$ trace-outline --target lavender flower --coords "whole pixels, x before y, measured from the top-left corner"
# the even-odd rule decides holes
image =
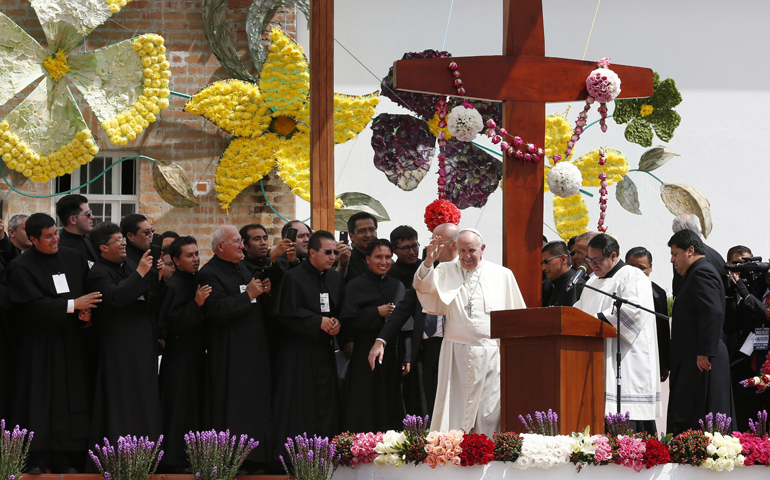
[[[769,433],[768,424],[767,420],[768,414],[766,410],[762,410],[757,412],[757,421],[755,422],[750,417],[748,421],[750,429],[757,437],[762,438]]]
[[[704,418],[699,421],[701,428],[704,432],[716,433],[720,433],[723,435],[729,435],[731,430],[731,417],[729,417],[725,414],[717,412],[716,414],[710,411]]]
[[[630,415],[628,411],[624,415],[619,413],[609,414],[605,415],[606,429],[608,434],[614,437],[628,434],[630,427]]]
[[[295,437],[295,439],[287,438],[286,446],[291,464],[287,465],[282,455],[279,457],[290,480],[293,473],[297,478],[305,480],[330,480],[336,470],[338,458],[335,453],[335,448],[328,438],[315,436],[310,440],[305,432],[303,435]]]
[[[229,430],[218,432],[212,430],[200,432],[189,432],[185,437],[187,452],[196,480],[203,480],[232,479],[238,471],[243,462],[252,450],[258,446],[259,442],[249,438],[248,435],[231,435]]]
[[[528,432],[537,433],[546,436],[555,436],[559,435],[558,420],[558,414],[551,409],[546,412],[535,411],[535,416],[536,420],[534,422],[530,414],[526,414],[526,418],[520,414],[518,419],[523,423],[525,428]]]
[[[6,430],[6,423],[4,419],[0,419],[0,479],[12,479],[21,478],[21,473],[25,468],[29,448],[33,438],[33,432],[28,433],[27,429],[21,429],[18,425],[11,431]]]
[[[150,441],[148,437],[127,436],[118,438],[117,450],[112,446],[107,438],[104,439],[104,447],[95,444],[95,453],[89,449],[89,455],[105,480],[144,480],[154,473],[163,454],[160,448],[163,437],[162,434],[156,442]]]

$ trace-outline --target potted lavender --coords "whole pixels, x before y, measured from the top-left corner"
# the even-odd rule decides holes
[[[302,436],[298,436],[293,440],[288,437],[285,446],[288,452],[288,460],[292,470],[281,455],[280,458],[289,480],[292,480],[292,471],[297,480],[330,480],[337,467],[339,457],[336,453],[334,444],[325,437],[314,436],[310,440],[305,432]]]
[[[24,469],[30,445],[34,434],[24,429],[20,429],[18,425],[11,431],[4,430],[6,425],[5,420],[0,420],[0,434],[2,434],[2,438],[0,438],[0,479],[19,480],[21,477],[21,471]]]
[[[154,473],[163,455],[163,451],[159,449],[163,437],[162,434],[156,442],[150,441],[148,437],[138,437],[133,436],[119,437],[117,449],[109,443],[108,439],[104,438],[104,447],[95,444],[96,453],[89,449],[89,455],[105,480],[145,480]]]
[[[232,480],[251,451],[258,446],[259,442],[249,438],[245,435],[241,435],[239,440],[236,435],[230,436],[230,430],[218,433],[214,430],[201,432],[190,432],[185,435],[186,448],[192,471],[196,480]]]

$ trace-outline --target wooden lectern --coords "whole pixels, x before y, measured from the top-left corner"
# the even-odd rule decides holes
[[[604,394],[605,387],[604,356],[604,338],[617,336],[615,328],[573,307],[546,307],[491,312],[491,337],[501,339],[501,430],[521,432],[524,428],[517,416],[552,409],[558,413],[561,434],[583,431],[588,424],[592,434],[604,432]]]

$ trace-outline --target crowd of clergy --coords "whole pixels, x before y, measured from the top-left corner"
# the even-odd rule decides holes
[[[340,239],[326,231],[313,231],[301,221],[286,222],[279,241],[271,241],[264,225],[215,226],[206,240],[173,232],[156,233],[145,216],[131,213],[117,223],[95,223],[86,196],[66,195],[57,202],[58,223],[48,214],[16,215],[0,227],[0,308],[0,417],[34,431],[27,473],[95,471],[86,454],[89,446],[126,435],[164,437],[162,472],[183,474],[188,466],[183,435],[188,432],[214,429],[259,440],[240,473],[278,472],[286,438],[303,434],[331,437],[343,431],[364,432],[400,429],[405,414],[432,415],[433,429],[462,428],[490,435],[500,427],[499,347],[489,334],[489,311],[526,307],[511,271],[482,259],[484,244],[481,232],[447,223],[436,228],[422,255],[417,232],[410,226],[395,227],[388,239],[377,237],[378,219],[365,212],[352,215]],[[666,292],[648,279],[653,257],[644,247],[629,249],[621,261],[618,240],[592,231],[569,242],[543,242],[543,306],[572,306],[620,328],[623,388],[620,400],[636,431],[656,432],[655,417],[661,414],[660,384],[671,378],[667,431],[693,428],[706,412],[727,412],[743,428],[762,401],[736,388],[736,383],[759,369],[767,351],[768,284],[725,271],[725,262],[702,241],[688,218],[669,241],[675,272],[673,321],[628,304],[616,312],[613,301],[596,290],[622,295],[650,310],[668,315]],[[615,412],[615,339],[606,339],[606,410]],[[198,241],[209,241],[213,257],[201,267]],[[727,253],[729,262],[740,262],[752,252],[743,246]]]

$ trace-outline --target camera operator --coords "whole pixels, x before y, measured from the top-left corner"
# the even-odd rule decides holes
[[[761,263],[761,257],[752,257],[752,251],[747,247],[739,245],[731,248],[727,254],[728,283],[727,290],[727,302],[723,329],[730,356],[732,386],[739,430],[745,431],[749,428],[748,419],[753,417],[757,412],[770,406],[770,402],[765,402],[765,396],[756,394],[754,390],[740,386],[740,381],[756,375],[761,368],[768,350],[768,318],[765,305],[770,305],[770,275],[767,263]]]

